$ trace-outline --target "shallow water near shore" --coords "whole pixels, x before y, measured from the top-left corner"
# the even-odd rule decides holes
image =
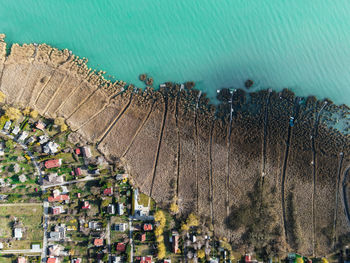
[[[256,82],[255,89],[271,87],[276,90],[288,87],[299,96],[315,95],[320,99],[328,97],[338,104],[350,104],[350,73],[349,69],[350,53],[350,2],[346,0],[288,1],[271,0],[267,1],[226,0],[220,1],[212,1],[208,0],[150,1],[143,0],[132,3],[126,0],[110,1],[50,1],[1,1],[0,14],[0,31],[6,34],[8,43],[19,43],[44,42],[59,48],[68,48],[81,57],[88,57],[90,67],[107,71],[107,76],[111,75],[140,87],[145,87],[138,79],[139,74],[145,72],[154,78],[156,84],[168,81],[195,81],[198,88],[208,93],[209,97],[214,98],[218,88],[227,87],[242,88],[245,80],[249,77]]]

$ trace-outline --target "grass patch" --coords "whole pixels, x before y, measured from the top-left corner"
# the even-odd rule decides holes
[[[11,238],[13,235],[13,231],[11,227],[13,220],[11,220],[11,216],[16,217],[19,221],[23,223],[25,230],[22,240],[14,240],[10,242],[11,249],[29,249],[32,243],[41,243],[43,238],[43,233],[41,224],[42,222],[43,209],[41,205],[24,206],[18,205],[12,206],[0,206],[0,230],[1,228],[0,236],[3,238]]]

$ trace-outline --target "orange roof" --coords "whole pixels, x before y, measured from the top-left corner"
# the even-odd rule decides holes
[[[47,261],[47,263],[56,263],[56,258],[48,258]]]
[[[144,231],[151,231],[153,228],[152,224],[144,224],[143,227]]]
[[[61,163],[61,160],[59,159],[52,159],[54,160],[49,160],[45,162],[45,166],[47,169],[60,167]]]
[[[68,195],[59,195],[56,197],[49,196],[48,198],[48,202],[56,202],[68,200],[70,199]]]
[[[103,246],[103,239],[94,239],[94,245],[97,246]]]

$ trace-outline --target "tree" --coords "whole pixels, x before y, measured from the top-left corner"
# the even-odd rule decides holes
[[[166,220],[165,216],[162,210],[159,210],[155,213],[154,218],[156,222],[159,222],[159,227],[163,227],[162,228],[165,226]]]
[[[166,253],[166,249],[164,243],[159,243],[157,249],[158,247],[158,253],[157,258],[159,259],[163,259],[165,257]]]
[[[7,107],[5,110],[5,115],[11,120],[18,120],[22,115],[20,110],[13,107]]]
[[[22,114],[25,116],[29,116],[30,114],[30,109],[31,108],[27,107],[22,111]]]
[[[32,110],[30,113],[30,117],[34,119],[36,119],[38,116],[38,112],[36,110]]]
[[[205,256],[205,251],[203,249],[199,249],[201,250],[198,250],[197,254],[198,258],[203,259]]]
[[[156,239],[157,243],[162,243],[164,240],[164,236],[162,235],[156,235]]]
[[[6,95],[2,92],[0,90],[0,103],[3,103],[5,101]]]
[[[322,257],[321,262],[322,263],[328,263],[328,260],[324,257]]]
[[[162,235],[163,233],[163,228],[159,227],[157,227],[154,232],[157,237]]]
[[[187,232],[189,230],[189,226],[185,223],[184,222],[181,226],[181,231],[183,232]]]
[[[170,207],[170,211],[175,214],[177,214],[179,212],[179,208],[177,204],[175,203],[177,202],[172,202],[174,203],[171,203]]]
[[[304,263],[304,262],[303,258],[299,257],[296,259],[296,262],[299,263]]]
[[[60,131],[63,132],[67,130],[67,124],[66,126],[64,118],[60,117],[58,117],[54,120],[54,124],[60,127]]]
[[[192,213],[188,216],[186,223],[187,221],[187,225],[190,227],[194,226],[198,226],[199,225],[199,221],[196,215]]]

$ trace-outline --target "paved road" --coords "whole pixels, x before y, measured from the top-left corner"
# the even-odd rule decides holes
[[[129,217],[129,236],[131,248],[130,257],[130,262],[132,263],[133,261],[133,237],[132,239],[133,233],[132,223],[132,219],[133,218]]]
[[[4,204],[0,204],[0,207],[4,207],[17,206],[28,206],[39,205],[37,206],[41,205],[40,206],[44,204],[42,203],[2,203]]]
[[[86,177],[81,179],[69,181],[61,183],[54,184],[48,185],[44,185],[43,184],[42,189],[46,189],[52,187],[67,185],[76,183],[89,181],[94,180],[98,180],[102,177],[96,177],[86,176]]]
[[[41,253],[41,250],[37,251],[38,250],[27,249],[24,249],[20,250],[2,250],[1,249],[0,254],[36,254]]]
[[[49,208],[49,204],[46,200],[43,204],[43,231],[44,229],[43,238],[43,244],[42,257],[42,262],[46,262],[47,252],[47,231],[49,218],[48,213]]]
[[[106,236],[108,249],[109,257],[108,262],[111,263],[111,235],[110,231],[111,233],[110,228],[111,228],[110,223],[110,219],[108,219],[107,228]]]

